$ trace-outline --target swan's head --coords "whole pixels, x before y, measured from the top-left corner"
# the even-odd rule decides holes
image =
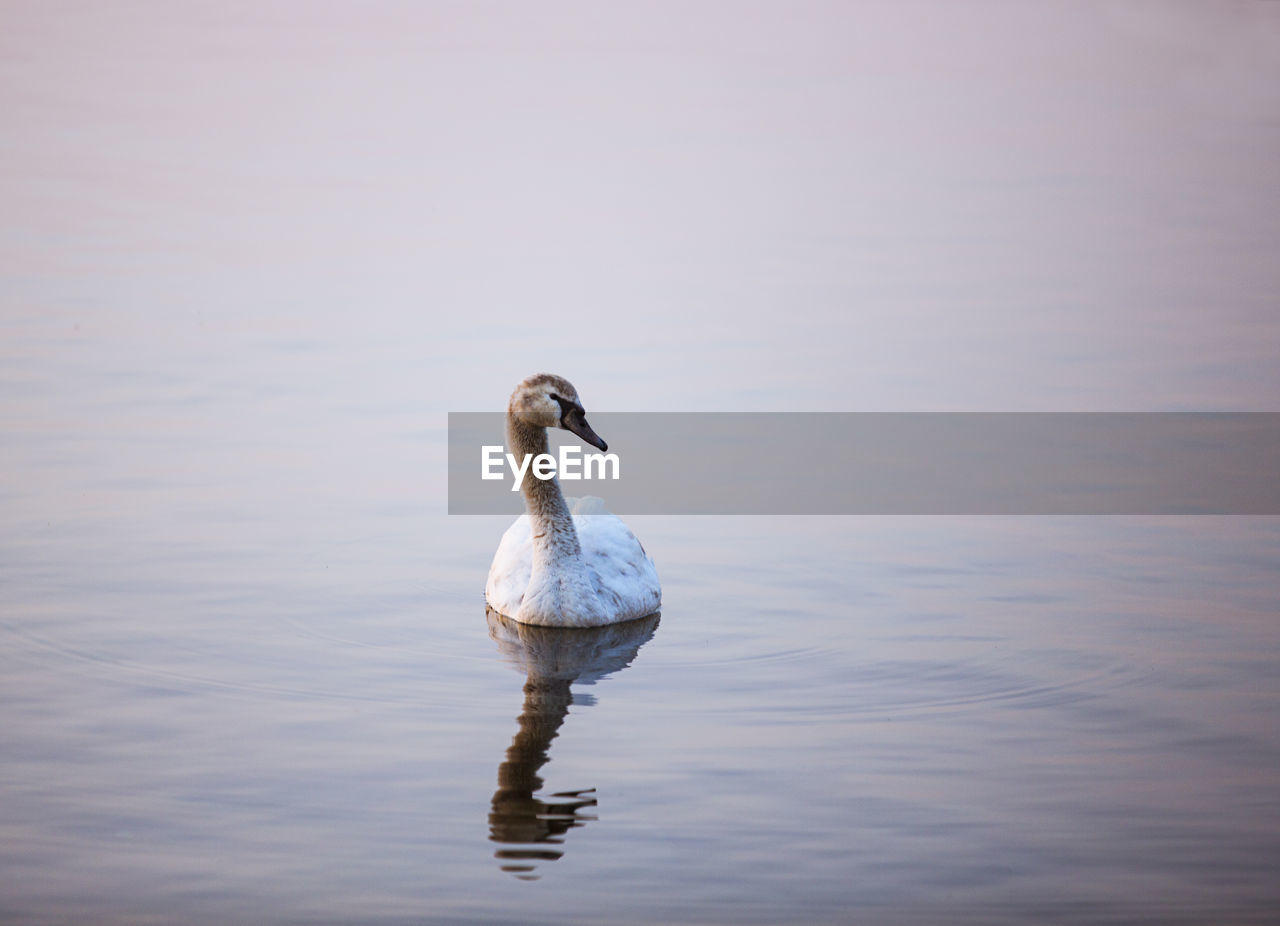
[[[550,374],[537,374],[522,381],[515,389],[509,402],[508,415],[526,424],[547,428],[561,428],[571,431],[586,442],[602,451],[607,451],[607,443],[596,434],[586,420],[585,411],[572,384],[560,377]]]

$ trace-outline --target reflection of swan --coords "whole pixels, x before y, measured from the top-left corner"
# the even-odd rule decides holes
[[[619,518],[604,511],[598,500],[582,500],[571,513],[555,479],[536,478],[531,464],[521,485],[528,511],[505,532],[492,563],[486,586],[486,600],[497,612],[526,624],[584,627],[631,620],[653,613],[660,605],[661,591],[654,565],[630,530]],[[527,456],[548,453],[546,427],[566,428],[604,452],[608,447],[588,424],[574,387],[562,378],[540,373],[521,382],[511,395],[507,413],[507,438],[518,467],[526,465]]]
[[[544,798],[535,796],[544,783],[538,773],[549,760],[549,748],[575,699],[570,684],[590,684],[627,667],[658,626],[659,615],[599,628],[549,628],[518,624],[487,608],[488,630],[506,659],[527,674],[518,731],[498,770],[498,787],[493,796],[489,818],[491,841],[512,846],[495,851],[503,869],[525,880],[535,880],[535,862],[559,859],[565,832],[595,818],[581,811],[595,805],[594,788],[557,792]],[[594,703],[579,696],[575,703]]]

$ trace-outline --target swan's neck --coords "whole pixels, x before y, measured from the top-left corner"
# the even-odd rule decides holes
[[[522,488],[532,526],[534,572],[556,566],[563,566],[581,561],[581,549],[572,518],[556,479],[542,480],[528,473],[523,481]],[[508,438],[518,466],[523,467],[527,456],[548,452],[548,442],[545,428],[525,423],[509,415],[507,424]]]

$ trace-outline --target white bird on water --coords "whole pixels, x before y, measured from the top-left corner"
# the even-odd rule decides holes
[[[599,626],[645,617],[659,610],[661,590],[654,564],[623,520],[605,511],[600,499],[586,498],[569,507],[556,480],[529,477],[521,485],[528,513],[518,518],[503,536],[489,571],[485,595],[490,606],[500,614],[526,624],[573,627]],[[526,456],[548,453],[547,427],[567,429],[603,452],[607,446],[586,421],[585,412],[574,387],[563,378],[545,373],[526,378],[515,388],[508,405],[506,428],[508,443],[518,466],[524,466]]]

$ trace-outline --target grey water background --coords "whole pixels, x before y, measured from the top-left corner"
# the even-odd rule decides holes
[[[500,412],[515,381],[543,369],[566,375],[600,412],[1130,412],[1277,411],[1280,27],[1273,3],[543,4],[6,4],[0,16],[0,922],[529,923],[1271,922],[1280,897],[1279,523],[1273,517],[628,517],[662,575],[665,603],[658,623],[593,637],[524,635],[484,613],[483,580],[506,517],[447,515],[447,412]]]

